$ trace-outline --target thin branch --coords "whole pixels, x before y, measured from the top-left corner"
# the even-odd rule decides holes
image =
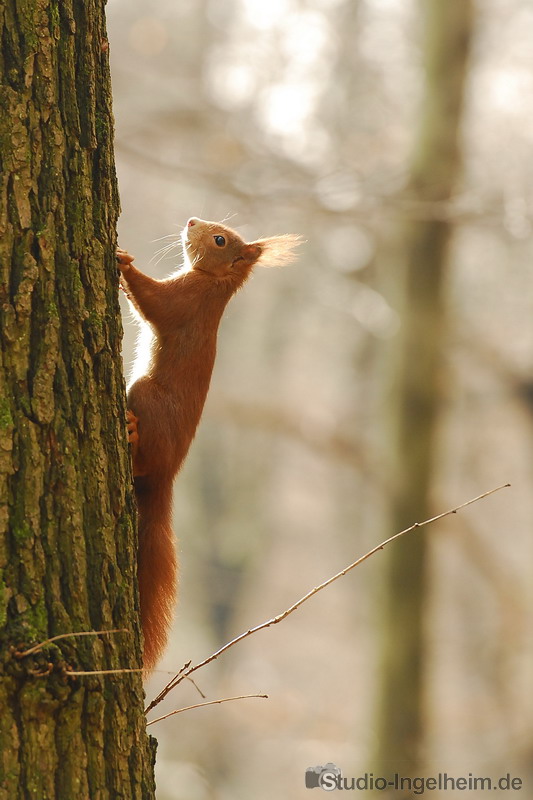
[[[101,670],[75,671],[66,669],[65,674],[67,677],[76,676],[84,676],[105,675],[129,673],[134,673],[143,672],[144,668],[121,668]]]
[[[52,637],[22,652],[15,652],[14,656],[20,659],[37,652],[47,645],[65,638],[87,636],[107,635],[119,633],[129,633],[129,629],[109,629],[111,630],[87,631],[75,632],[60,634]]]
[[[241,699],[258,698],[267,699],[269,695],[263,694],[249,694],[226,698],[200,703],[177,709],[158,718],[147,722],[147,726],[154,724],[177,714],[185,711],[216,704],[220,704]]]
[[[280,614],[244,632],[220,648],[204,660],[193,666],[188,661],[175,676],[151,702],[146,709],[146,714],[162,701],[171,690],[194,672],[210,663],[236,644],[255,633],[278,623],[283,620],[299,608],[305,602],[362,563],[387,545],[414,530],[425,526],[444,518],[497,492],[504,488],[508,488],[511,484],[507,483],[488,491],[457,506],[421,522],[416,522],[409,527],[395,534],[373,548],[348,566],[308,592],[296,602]]]
[[[195,681],[191,677],[187,677],[187,680],[192,684],[199,694],[203,699],[206,699],[206,696],[202,691]]]
[[[66,677],[88,676],[101,675],[106,675],[143,672],[145,668],[141,667],[142,668],[121,668],[102,670],[98,670],[76,671],[65,668],[61,670],[61,674]],[[29,672],[36,677],[43,677],[48,675],[54,670],[54,665],[50,663],[45,669],[41,671],[34,670]]]

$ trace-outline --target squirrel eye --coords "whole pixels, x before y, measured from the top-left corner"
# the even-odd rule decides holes
[[[214,240],[217,246],[222,247],[225,245],[226,241],[224,237],[220,235],[214,235]]]

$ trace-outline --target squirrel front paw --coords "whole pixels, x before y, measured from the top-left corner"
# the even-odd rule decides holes
[[[134,256],[131,255],[126,251],[120,248],[117,248],[116,253],[118,268],[122,273],[127,272],[130,266],[134,259]]]

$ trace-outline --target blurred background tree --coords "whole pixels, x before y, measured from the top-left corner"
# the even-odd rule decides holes
[[[421,6],[425,83],[407,186],[398,199],[404,207],[383,271],[386,284],[395,284],[391,299],[400,314],[400,329],[391,342],[391,380],[386,386],[384,417],[390,417],[390,425],[385,427],[386,446],[389,458],[388,530],[404,530],[415,520],[431,518],[433,477],[439,454],[438,427],[446,378],[442,362],[446,344],[446,278],[450,240],[454,228],[449,205],[456,190],[462,160],[460,134],[463,97],[473,23],[473,9],[470,0],[459,3],[443,3],[438,0],[422,0]],[[392,762],[407,775],[417,774],[424,766],[426,740],[424,687],[427,655],[426,614],[431,586],[427,579],[429,544],[426,535],[415,535],[388,551],[380,636],[383,650],[379,695],[377,774],[386,774]]]
[[[259,271],[230,307],[220,333],[218,361],[199,434],[176,486],[176,525],[182,562],[181,597],[172,644],[147,690],[151,696],[184,661],[203,657],[231,636],[277,612],[398,527],[389,506],[400,474],[390,475],[391,446],[400,460],[404,487],[420,495],[407,514],[410,523],[509,479],[514,488],[426,532],[424,614],[423,761],[427,772],[528,775],[533,739],[529,677],[533,665],[531,559],[532,496],[531,355],[533,349],[531,247],[531,114],[533,9],[523,0],[475,1],[475,23],[460,132],[456,134],[459,111],[441,112],[443,140],[456,141],[463,158],[462,178],[433,161],[441,145],[422,133],[435,80],[426,76],[424,14],[438,4],[406,0],[208,0],[192,2],[116,0],[108,5],[121,202],[120,240],[154,276],[164,276],[179,263],[179,256],[149,263],[155,252],[192,215],[229,221],[247,237],[294,231],[307,239],[299,264],[283,271]],[[386,560],[379,555],[277,627],[248,640],[197,677],[207,697],[266,690],[272,699],[255,704],[231,704],[178,716],[149,729],[159,737],[158,799],[306,797],[305,767],[334,760],[348,776],[378,769],[375,758],[381,742],[380,769],[403,770],[397,746],[384,739],[383,633],[386,613]],[[436,376],[439,407],[432,468],[415,487],[408,477],[415,441],[399,446],[391,421],[401,408],[396,388],[383,403],[393,353],[410,353],[412,363],[423,364],[423,351],[441,353]],[[436,231],[444,242],[449,226],[455,231],[445,249],[446,326],[424,331],[420,345],[409,345],[405,301],[393,289],[409,264],[404,232]],[[167,710],[197,700],[194,687],[182,687],[166,701]],[[466,42],[450,53],[450,81],[461,72]],[[417,182],[413,173],[422,167],[448,186]],[[396,713],[401,719],[411,700],[395,696]],[[136,332],[132,325],[124,349],[130,362]],[[391,557],[405,558],[410,545],[403,542]],[[430,275],[441,273],[436,247]]]

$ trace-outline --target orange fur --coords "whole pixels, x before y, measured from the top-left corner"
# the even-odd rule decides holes
[[[255,264],[281,265],[290,261],[299,237],[289,235],[264,239],[248,244],[234,231],[220,224],[191,218],[182,234],[185,267],[165,280],[154,280],[136,269],[129,254],[121,250],[117,253],[122,287],[136,310],[139,318],[149,324],[152,334],[148,361],[140,375],[128,388],[128,429],[132,450],[135,489],[139,512],[139,539],[138,572],[144,645],[144,665],[147,671],[153,669],[166,645],[176,596],[177,564],[171,524],[172,510],[172,483],[186,456],[198,426],[207,394],[215,358],[218,326],[227,303],[246,280]]]

